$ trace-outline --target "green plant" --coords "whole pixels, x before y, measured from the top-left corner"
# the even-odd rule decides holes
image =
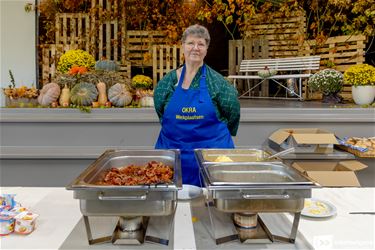
[[[135,88],[144,88],[146,89],[151,87],[153,83],[151,78],[147,76],[143,75],[137,75],[132,78],[132,86]]]
[[[337,93],[342,89],[343,85],[343,74],[340,72],[336,70],[332,69],[324,69],[315,74],[309,78],[308,83],[309,87],[314,91],[319,91],[324,95],[328,95]]]
[[[82,50],[77,49],[79,50],[70,50],[64,53],[60,58],[58,63],[57,70],[62,73],[66,73],[74,66],[83,66],[87,68],[88,69],[93,69],[94,65],[95,65],[95,61],[94,57],[87,52]]]
[[[354,65],[347,69],[344,73],[344,79],[345,83],[350,84],[354,86],[365,85],[375,85],[375,67],[367,64],[356,64],[358,65]]]

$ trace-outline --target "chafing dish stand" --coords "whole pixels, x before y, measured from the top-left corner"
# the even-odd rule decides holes
[[[133,229],[129,228],[129,230],[126,225],[128,223],[134,225],[133,221],[129,220],[125,217],[120,217],[115,229],[112,235],[93,239],[90,225],[88,216],[83,216],[86,231],[89,245],[104,243],[108,243],[110,242],[115,245],[138,245],[142,244],[146,241],[147,242],[155,243],[164,245],[168,245],[171,235],[173,227],[174,217],[174,213],[168,216],[156,216],[152,217],[140,216],[136,218],[140,218],[139,226]]]
[[[174,217],[177,205],[177,196],[178,190],[182,188],[182,184],[180,160],[180,154],[179,150],[172,150],[107,150],[93,163],[85,170],[70,184],[66,188],[69,190],[73,190],[74,198],[80,200],[80,209],[83,215],[88,241],[90,245],[99,243],[110,242],[117,245],[122,244],[138,245],[147,242],[157,243],[165,245],[169,245],[169,240],[173,231]],[[143,166],[151,161],[157,161],[169,166],[173,166],[174,171],[172,183],[164,183],[144,185],[125,186],[123,185],[100,185],[100,181],[103,179],[104,175],[109,169],[132,165],[139,166]],[[120,217],[112,236],[107,236],[94,239],[90,225],[89,216],[112,216]]]
[[[296,238],[301,212],[294,213],[294,219],[289,238],[272,234],[267,227],[259,215],[257,225],[255,229],[246,229],[236,226],[233,221],[233,214],[219,211],[213,207],[213,203],[206,199],[206,205],[208,208],[212,231],[213,229],[212,234],[214,237],[217,245],[236,240],[240,240],[241,243],[249,244],[252,243],[266,243],[279,242],[294,243]]]
[[[296,238],[301,212],[304,206],[304,199],[311,197],[312,190],[310,189],[321,186],[309,178],[304,176],[294,169],[280,162],[253,161],[255,157],[250,157],[250,153],[255,150],[249,149],[246,155],[246,149],[239,150],[233,149],[195,149],[195,153],[200,171],[200,177],[201,185],[207,187],[206,207],[207,205],[212,231],[212,235],[218,245],[227,242],[235,240],[239,240],[243,243],[266,243],[279,242],[294,243]],[[260,217],[258,213],[283,213],[285,212],[294,213],[294,218],[290,235],[286,237],[272,234]],[[214,153],[219,155],[221,150],[224,156],[229,155],[232,161],[224,162],[215,162],[207,160],[207,156]],[[241,161],[233,161],[237,155],[241,155]],[[235,222],[235,218],[244,221],[243,226],[239,221]]]

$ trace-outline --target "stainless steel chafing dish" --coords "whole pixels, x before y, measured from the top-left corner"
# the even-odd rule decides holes
[[[215,213],[243,213],[288,212],[296,213],[293,235],[286,241],[294,242],[299,219],[300,213],[304,206],[304,199],[311,197],[311,189],[320,185],[302,175],[295,169],[280,162],[270,161],[262,161],[262,159],[267,158],[264,151],[259,151],[255,157],[250,154],[247,157],[246,152],[253,152],[253,150],[237,149],[196,149],[195,152],[199,167],[200,167],[201,179],[208,192],[208,200],[212,200],[212,204]],[[232,162],[216,162],[211,160],[221,154],[231,158]],[[222,239],[217,240],[217,242],[222,242]],[[217,217],[223,218],[223,214]],[[218,227],[213,225],[213,229]]]
[[[265,161],[270,162],[279,161],[274,159],[268,159],[269,156],[271,156],[268,152],[260,149],[250,148],[252,149],[201,149],[203,150],[197,149],[196,151],[196,155],[199,162],[204,163],[210,163],[219,162],[222,160],[228,160],[234,162],[263,162]]]
[[[114,234],[117,238],[120,233],[128,228],[138,228],[128,225],[137,221],[145,221],[149,224],[151,221],[148,217],[164,217],[164,222],[166,217],[173,219],[177,203],[177,191],[182,188],[182,182],[179,150],[107,150],[72,182],[66,188],[74,191],[74,198],[80,199],[80,209],[84,217],[90,245],[104,240],[92,240],[87,216],[120,216],[118,232]],[[173,167],[174,174],[172,183],[165,183],[149,185],[122,186],[114,185],[97,185],[98,181],[102,180],[106,171],[113,167],[117,168],[130,165],[142,166],[151,161],[157,161]],[[135,217],[147,217],[146,219],[135,219]],[[156,239],[155,235],[149,238]],[[112,238],[112,243],[117,240]]]
[[[92,164],[77,177],[66,189],[74,191],[74,198],[80,199],[80,207],[83,215],[129,216],[157,216],[168,215],[172,213],[177,201],[177,191],[182,188],[180,157],[179,151],[175,150],[107,150]],[[173,183],[169,184],[146,185],[130,186],[115,186],[97,185],[96,183],[103,178],[103,173],[112,167],[118,167],[130,165],[144,165],[151,160],[162,162],[167,165],[173,166],[174,172]]]

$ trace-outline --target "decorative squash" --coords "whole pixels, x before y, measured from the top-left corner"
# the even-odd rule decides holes
[[[117,83],[110,88],[108,92],[108,97],[110,101],[115,106],[119,107],[123,107],[130,104],[132,100],[132,95],[128,89],[125,84],[123,84]]]
[[[149,96],[145,96],[140,98],[140,103],[141,107],[154,107],[154,102],[153,97]]]
[[[264,70],[259,70],[257,73],[259,77],[263,78],[267,78],[277,74],[277,70],[273,69],[269,69],[267,65],[266,67],[265,65]]]
[[[107,101],[106,86],[107,85],[103,82],[98,82],[96,86],[98,90],[99,94],[98,99],[99,106],[104,106]]]
[[[64,106],[65,103],[65,106],[69,106],[70,100],[70,95],[71,97],[70,90],[67,86],[66,83],[64,87],[61,91],[61,94],[59,100],[59,102],[60,106]]]
[[[94,84],[85,82],[83,82],[74,86],[71,91],[71,102],[76,105],[83,106],[91,106],[92,102],[95,101],[98,95],[98,92]]]
[[[43,106],[47,106],[51,104],[53,102],[57,101],[58,98],[60,94],[60,86],[56,83],[49,83],[45,85],[44,85],[39,94],[38,99],[39,104]]]
[[[119,66],[113,61],[109,60],[99,60],[101,61],[97,61],[95,65],[95,70],[110,71],[117,71],[119,70]]]

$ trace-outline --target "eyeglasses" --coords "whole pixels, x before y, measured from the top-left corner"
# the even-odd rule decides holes
[[[200,50],[204,49],[206,48],[206,44],[202,43],[186,42],[185,44],[188,49],[191,49],[196,48]]]

